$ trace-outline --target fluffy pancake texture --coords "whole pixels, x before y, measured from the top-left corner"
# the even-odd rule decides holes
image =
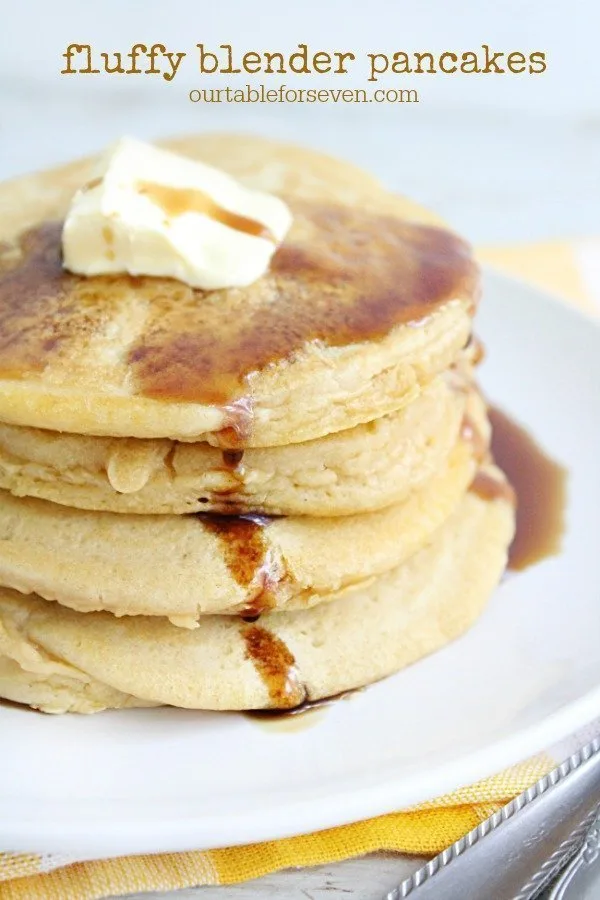
[[[7,589],[0,590],[0,696],[51,712],[92,712],[111,707],[164,704],[203,709],[285,708],[367,684],[400,669],[457,637],[475,621],[502,572],[514,526],[513,505],[502,497],[489,501],[470,492],[430,544],[402,565],[347,596],[312,609],[268,614],[252,624],[233,617],[207,616],[194,631],[180,630],[161,618],[117,618],[107,613],[78,613],[33,597],[24,597]]]
[[[0,201],[7,211],[0,228],[0,419],[10,423],[83,434],[210,441],[221,446],[273,446],[309,440],[370,421],[405,406],[431,378],[451,364],[467,340],[478,288],[476,269],[466,245],[448,231],[421,222],[428,217],[355,170],[311,152],[230,135],[179,142],[176,149],[226,169],[249,184],[279,193],[291,205],[295,222],[268,273],[249,288],[199,293],[168,279],[120,277],[79,278],[61,270],[60,223],[73,192],[91,176],[94,163],[86,161],[0,185]]]
[[[0,423],[0,486],[19,496],[33,496],[76,508],[124,513],[175,514],[198,512],[242,513],[255,512],[278,515],[338,516],[372,511],[397,503],[426,482],[443,465],[457,439],[467,397],[441,375],[424,388],[420,396],[402,410],[354,428],[308,442],[273,448],[226,452],[203,443],[82,436]]]
[[[287,709],[376,681],[448,643],[472,624],[501,575],[514,529],[514,497],[489,455],[490,422],[472,375],[481,350],[472,337],[472,319],[478,297],[478,274],[468,246],[420,207],[388,193],[372,177],[348,164],[299,148],[246,136],[208,135],[171,142],[170,148],[223,169],[247,184],[285,198],[295,218],[266,275],[247,288],[204,292],[169,279],[120,275],[84,278],[63,271],[60,253],[61,222],[73,194],[94,176],[94,159],[0,184],[0,457],[0,697],[53,713],[164,705],[214,710]]]
[[[329,518],[295,517],[147,516],[81,511],[30,498],[14,498],[0,491],[0,583],[27,593],[31,592],[81,611],[108,610],[117,615],[166,615],[179,625],[193,626],[200,615],[220,613],[257,614],[265,610],[316,604],[339,592],[396,566],[421,548],[457,507],[474,476],[479,463],[471,441],[460,439],[443,467],[403,501],[371,514]]]

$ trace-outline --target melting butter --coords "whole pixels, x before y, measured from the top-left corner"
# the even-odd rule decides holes
[[[64,268],[85,276],[120,273],[174,278],[194,287],[208,290],[250,285],[268,270],[272,255],[290,227],[292,218],[287,205],[276,196],[249,189],[221,170],[126,137],[105,153],[94,176],[74,196],[65,221],[62,236]]]

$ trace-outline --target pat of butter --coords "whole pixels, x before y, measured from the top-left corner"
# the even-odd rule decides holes
[[[247,188],[222,171],[178,155],[132,139],[121,139],[101,160],[95,177],[74,196],[64,224],[62,236],[63,264],[66,269],[87,276],[125,272],[134,275],[172,277],[197,288],[212,289],[247,286],[267,272],[272,255],[290,227],[292,218],[288,206],[276,196]]]

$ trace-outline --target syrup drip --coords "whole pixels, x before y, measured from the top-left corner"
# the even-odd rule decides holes
[[[493,473],[480,470],[476,474],[470,486],[469,490],[484,500],[488,500],[505,499],[515,505],[517,501],[515,492],[511,485],[507,482],[498,477],[495,477]]]
[[[244,450],[223,450],[222,455],[223,463],[225,467],[234,471],[239,469],[244,455]]]
[[[282,568],[277,562],[264,533],[271,521],[268,517],[255,514],[232,516],[196,513],[204,526],[219,538],[227,565],[233,577],[238,584],[252,593],[242,614],[250,616],[257,616],[275,606],[275,592],[284,575]]]
[[[188,213],[202,214],[232,229],[255,237],[259,237],[277,243],[275,236],[262,222],[237,214],[225,209],[219,205],[205,192],[197,189],[181,188],[150,182],[141,182],[138,186],[140,194],[145,195],[164,212],[167,217],[175,218]]]
[[[253,624],[242,627],[242,635],[245,642],[247,655],[252,661],[268,691],[273,706],[280,709],[288,709],[299,706],[306,698],[306,689],[300,680],[293,655],[283,641],[265,628]]]

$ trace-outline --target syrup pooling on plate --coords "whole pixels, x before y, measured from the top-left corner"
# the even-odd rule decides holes
[[[276,558],[265,535],[265,531],[272,520],[268,517],[252,514],[237,516],[229,516],[210,514],[195,514],[205,528],[218,537],[226,563],[233,578],[238,584],[252,593],[243,613],[253,617],[270,609],[275,605],[273,593],[276,587],[282,580],[285,574],[283,566]]]
[[[302,703],[292,708],[283,710],[273,709],[252,710],[247,713],[249,717],[265,721],[275,721],[283,719],[295,718],[318,709],[323,709],[334,705],[343,700],[349,700],[357,694],[363,692],[365,688],[353,688],[333,695],[315,700],[304,699]]]
[[[268,630],[256,624],[248,624],[242,627],[242,635],[245,642],[247,656],[253,663],[268,691],[269,697],[274,707],[283,709],[299,706],[306,698],[306,689],[300,680],[293,655],[284,642]]]
[[[546,454],[529,433],[499,409],[491,407],[488,412],[492,427],[492,452],[496,463],[505,473],[516,494],[517,523],[515,537],[509,551],[509,569],[522,570],[542,559],[559,553],[565,526],[566,489],[567,474],[566,469]]]

